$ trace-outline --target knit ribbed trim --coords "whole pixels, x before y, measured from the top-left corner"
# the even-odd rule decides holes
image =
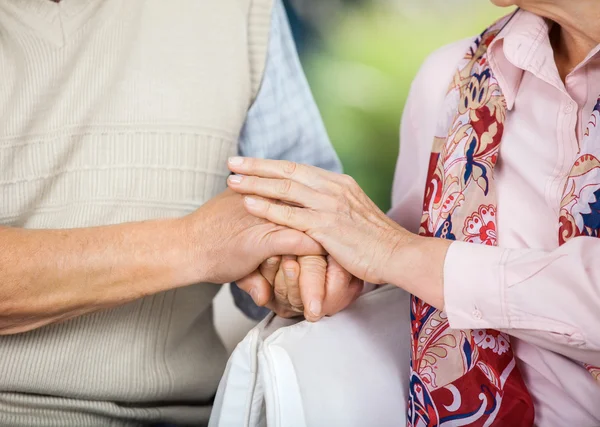
[[[273,4],[273,0],[250,0],[248,23],[248,52],[250,64],[251,89],[252,101],[256,98],[263,78],[265,68],[272,15]]]

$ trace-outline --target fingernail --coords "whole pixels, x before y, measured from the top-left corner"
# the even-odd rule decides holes
[[[321,302],[317,300],[314,300],[310,302],[309,309],[310,313],[315,316],[319,316],[321,315],[322,305],[321,307]]]
[[[227,179],[232,183],[237,184],[241,183],[242,179],[242,177],[238,175],[232,175]]]
[[[270,258],[266,260],[267,265],[271,266],[272,267],[278,265],[280,262],[280,260],[276,258]]]
[[[244,159],[241,157],[230,157],[228,160],[230,165],[240,165],[243,163]]]
[[[295,276],[295,270],[293,269],[285,269],[284,272],[285,276],[289,278],[294,278]]]
[[[256,305],[257,304],[258,306],[258,296],[259,298],[258,292],[256,288],[252,288],[249,293]]]
[[[250,206],[254,206],[257,205],[258,201],[258,200],[252,197],[246,196],[244,199],[246,204]]]

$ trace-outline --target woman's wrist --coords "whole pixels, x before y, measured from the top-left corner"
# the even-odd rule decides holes
[[[444,298],[443,275],[445,258],[451,241],[436,238],[424,237],[412,234],[402,229],[394,237],[397,242],[382,273],[385,282],[402,288],[440,310],[444,308]],[[403,235],[403,233],[411,236]]]

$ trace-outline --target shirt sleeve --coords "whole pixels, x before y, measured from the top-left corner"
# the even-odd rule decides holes
[[[330,141],[299,60],[284,6],[281,0],[276,0],[274,6],[268,50],[264,76],[257,98],[249,110],[239,141],[239,154],[243,156],[287,160],[313,165],[335,172],[342,172],[341,163]],[[269,311],[255,305],[251,298],[234,283],[230,287],[236,306],[249,317],[256,320],[262,319]]]
[[[552,252],[533,249],[508,249],[458,242],[452,244],[447,255],[444,270],[445,308],[451,327],[475,329],[487,328],[504,330],[512,334],[567,356],[581,360],[581,351],[589,353],[587,363],[600,365],[600,262],[600,239],[589,237],[576,237]]]

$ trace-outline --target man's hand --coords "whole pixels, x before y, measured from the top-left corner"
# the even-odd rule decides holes
[[[218,283],[230,282],[246,276],[256,269],[267,259],[283,253],[297,255],[318,255],[324,253],[322,247],[302,232],[283,227],[249,215],[243,207],[242,197],[234,192],[227,190],[204,205],[186,218],[186,233],[189,237],[190,252],[197,259],[196,268],[191,274],[195,276],[195,281]]]
[[[363,288],[363,282],[344,270],[332,257],[315,256],[284,256],[270,258],[261,264],[260,268],[242,280],[236,281],[239,287],[250,294],[257,305],[266,307],[275,312],[279,316],[289,318],[303,315],[309,321],[316,322],[324,316],[333,315],[348,307],[360,294]]]

